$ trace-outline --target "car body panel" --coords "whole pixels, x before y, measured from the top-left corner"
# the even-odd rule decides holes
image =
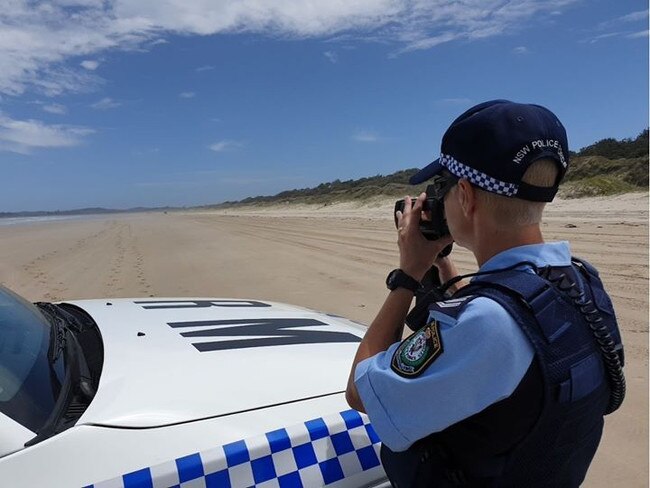
[[[152,427],[223,415],[338,392],[345,390],[351,360],[363,333],[361,327],[353,327],[343,319],[281,304],[241,300],[193,299],[185,301],[157,299],[147,300],[75,301],[71,303],[85,309],[98,324],[104,344],[104,365],[97,394],[79,423],[131,427]],[[317,342],[247,347],[265,341],[295,340],[295,334],[304,334],[301,340]],[[245,335],[252,326],[257,331],[275,327],[268,335]],[[197,344],[227,347],[221,350],[198,351]],[[228,336],[187,337],[192,334],[222,333],[226,328]],[[311,325],[280,329],[291,322]],[[218,305],[211,306],[191,306],[207,302]],[[266,306],[248,306],[251,302]]]
[[[25,443],[34,437],[36,434],[22,425],[0,412],[0,459],[4,456],[23,449]]]
[[[206,476],[219,468],[217,450],[223,446],[245,440],[258,440],[267,433],[284,428],[292,435],[292,448],[305,443],[304,422],[324,417],[331,419],[348,409],[343,393],[330,396],[205,420],[169,426],[139,429],[113,428],[87,425],[77,426],[43,442],[0,459],[0,477],[4,480],[12,480],[18,487],[47,486],[52,488],[93,485],[102,488],[125,486],[122,476],[149,468],[160,477],[179,476],[169,470],[172,462],[199,453],[208,453],[204,461]],[[375,466],[367,470],[354,471],[347,467],[345,472],[354,474],[331,485],[337,487],[373,486],[386,480],[381,466]],[[320,447],[315,447],[319,460],[329,460],[338,457],[330,437],[342,431],[341,423],[338,428],[328,428],[328,439],[320,439]],[[242,466],[243,473],[238,479],[236,471],[231,478],[232,486],[240,486],[249,479],[248,466]],[[345,463],[355,459],[349,452]],[[326,483],[316,481],[312,486],[322,486]],[[261,445],[251,442],[252,451]],[[377,452],[379,444],[375,441],[372,448]],[[327,424],[334,425],[330,419]]]
[[[191,482],[199,485],[242,488],[253,486],[311,486],[354,487],[365,486],[381,477],[380,448],[379,439],[370,425],[367,417],[353,410],[347,410],[337,414],[317,418],[271,431],[258,436],[233,442],[210,450],[194,453],[131,472],[106,481],[90,485],[85,488],[109,488],[113,486],[127,487],[131,485],[154,486],[178,486],[182,483]]]
[[[97,393],[86,411],[72,428],[27,448],[20,448],[33,434],[7,417],[0,417],[0,428],[8,440],[0,445],[0,478],[16,486],[46,486],[50,487],[89,486],[103,488],[141,486],[212,486],[218,477],[228,476],[231,486],[251,486],[251,479],[259,486],[280,486],[281,477],[308,486],[358,487],[388,485],[379,460],[379,442],[366,416],[350,410],[343,396],[351,362],[365,328],[346,319],[289,305],[267,302],[207,298],[83,300],[68,302],[88,312],[98,324],[104,347],[104,363]],[[248,461],[232,461],[232,447],[244,448]]]

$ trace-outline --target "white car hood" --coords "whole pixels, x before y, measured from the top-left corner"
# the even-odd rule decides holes
[[[342,318],[278,303],[241,300],[194,298],[86,300],[69,302],[87,311],[98,324],[104,344],[104,363],[97,394],[77,425],[88,424],[127,427],[153,427],[221,416],[344,391],[352,360],[365,328]]]

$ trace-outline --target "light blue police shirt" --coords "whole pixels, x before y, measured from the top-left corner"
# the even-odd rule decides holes
[[[372,424],[382,441],[393,451],[403,451],[416,441],[482,411],[487,407],[510,396],[518,385],[532,362],[534,351],[526,336],[510,315],[497,302],[485,297],[479,297],[467,304],[456,319],[438,312],[432,312],[431,317],[439,322],[443,353],[431,363],[421,375],[413,378],[404,378],[391,370],[391,359],[400,342],[393,344],[386,350],[359,363],[355,370],[355,385]],[[514,247],[497,254],[482,265],[479,271],[497,270],[524,261],[532,262],[537,266],[569,266],[571,256],[568,241]]]

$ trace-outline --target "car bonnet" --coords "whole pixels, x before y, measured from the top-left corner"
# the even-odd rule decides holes
[[[339,393],[345,390],[350,365],[365,328],[343,318],[283,304],[262,301],[201,298],[158,298],[152,299],[84,300],[69,302],[87,311],[98,324],[104,345],[104,363],[97,394],[78,423],[135,428],[154,427],[210,418]]]

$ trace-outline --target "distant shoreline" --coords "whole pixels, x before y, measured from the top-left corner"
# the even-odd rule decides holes
[[[119,209],[106,209],[102,208],[86,209],[76,209],[64,211],[31,211],[9,212],[0,212],[0,223],[5,219],[18,219],[43,218],[43,220],[50,220],[63,219],[68,217],[95,216],[115,214],[141,213],[146,212],[164,212],[170,210],[179,210],[183,208],[179,208],[165,207],[157,207],[150,208],[146,207],[123,210]]]
[[[110,213],[103,213],[101,214],[77,214],[55,215],[48,215],[26,216],[16,217],[4,216],[0,217],[0,226],[24,225],[50,223],[74,220],[91,220],[94,218],[99,218],[112,214]]]

